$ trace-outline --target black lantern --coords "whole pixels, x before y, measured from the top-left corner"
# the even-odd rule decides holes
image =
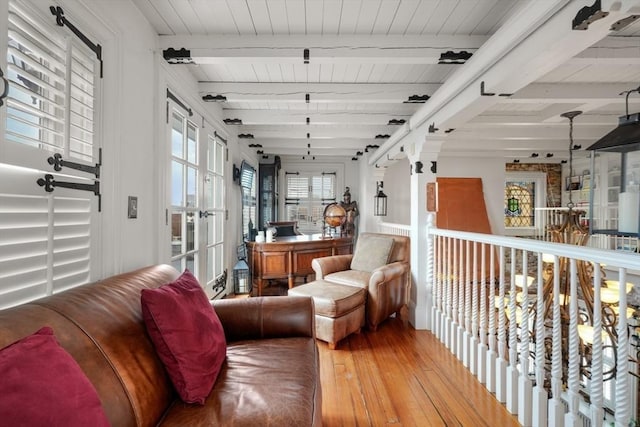
[[[374,216],[387,216],[387,197],[382,190],[383,186],[383,181],[381,181],[376,183],[377,187],[376,195],[374,197]]]
[[[244,245],[240,245],[237,249],[238,261],[233,269],[234,293],[237,294],[250,293],[252,288],[250,276],[249,267],[246,261],[246,250]]]

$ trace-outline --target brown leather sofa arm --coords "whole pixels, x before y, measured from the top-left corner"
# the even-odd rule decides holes
[[[249,339],[256,339],[286,337],[315,337],[314,313],[313,300],[309,297],[259,297],[235,299],[227,299],[212,301],[212,305],[221,321],[228,342]]]
[[[350,266],[353,255],[350,254],[346,255],[338,255],[312,259],[312,267],[316,276],[316,280],[320,280],[329,274],[350,269]]]

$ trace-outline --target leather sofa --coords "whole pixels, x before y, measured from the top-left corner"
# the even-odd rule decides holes
[[[313,301],[309,298],[295,297],[275,297],[219,300],[212,303],[224,329],[227,343],[227,356],[216,382],[204,405],[185,404],[179,399],[146,331],[141,312],[140,294],[142,289],[159,287],[176,279],[180,273],[169,265],[158,265],[119,275],[12,308],[0,311],[0,349],[34,332],[43,326],[51,326],[60,344],[77,362],[96,390],[109,421],[113,427],[138,426],[280,426],[289,425],[302,426],[321,426],[321,394],[318,350],[315,342]]]
[[[387,264],[372,271],[362,271],[350,269],[354,255],[339,255],[313,259],[312,264],[317,280],[322,280],[338,284],[355,286],[366,290],[365,316],[366,324],[369,330],[375,331],[380,323],[395,313],[399,315],[406,321],[408,316],[407,309],[407,301],[411,279],[410,256],[410,238],[406,236],[376,233],[360,233],[356,250],[364,250],[358,245],[369,236],[392,238],[393,242]]]

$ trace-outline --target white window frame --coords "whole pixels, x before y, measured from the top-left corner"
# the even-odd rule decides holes
[[[338,172],[334,169],[330,168],[324,169],[310,169],[298,171],[292,171],[290,167],[285,171],[283,181],[284,191],[282,192],[284,201],[283,217],[282,220],[289,221],[298,221],[298,230],[305,234],[311,234],[322,233],[324,222],[322,217],[324,209],[327,205],[338,201]],[[307,191],[300,194],[294,194],[289,191],[289,177],[294,178],[306,178],[309,187]],[[321,186],[324,186],[326,176],[333,177],[333,188],[326,193],[324,188],[318,189],[313,185],[318,182],[317,178],[321,178]],[[297,198],[298,213],[293,217],[290,213],[291,207]],[[299,212],[301,207],[303,208],[303,213]],[[315,197],[320,191],[319,197]],[[334,197],[322,197],[332,195]]]

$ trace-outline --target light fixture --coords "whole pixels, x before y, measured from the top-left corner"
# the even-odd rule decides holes
[[[619,190],[615,200],[609,199],[609,204],[617,202],[618,206],[617,226],[615,229],[603,228],[604,221],[595,221],[593,217],[594,207],[593,201],[595,194],[592,186],[590,190],[590,222],[592,234],[626,235],[630,237],[640,237],[640,188],[637,169],[635,163],[640,151],[640,113],[629,114],[628,98],[631,93],[640,93],[640,87],[621,93],[625,95],[625,115],[619,117],[617,127],[586,149],[591,151],[592,167],[595,166],[595,159],[607,166],[608,171],[618,171],[619,179]],[[590,172],[594,176],[595,170]]]
[[[374,216],[387,216],[387,197],[382,190],[383,186],[383,181],[378,181],[380,182],[376,182],[377,189],[374,198]]]

